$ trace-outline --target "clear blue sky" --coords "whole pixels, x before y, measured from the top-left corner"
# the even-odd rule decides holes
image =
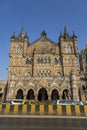
[[[8,71],[6,69],[9,65],[9,56],[10,42],[10,38],[13,32],[15,32],[16,36],[18,35],[21,29],[21,27],[24,27],[25,32],[29,33],[28,34],[30,43],[31,43],[40,37],[42,30],[45,30],[47,34],[48,38],[56,42],[57,44],[60,31],[64,32],[63,31],[65,24],[69,33],[72,35],[73,31],[73,29],[78,37],[78,44],[79,52],[85,46],[87,38],[87,0],[0,0],[0,80],[2,80],[7,79],[7,75]]]

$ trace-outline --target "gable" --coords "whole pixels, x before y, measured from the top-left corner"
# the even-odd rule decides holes
[[[57,49],[58,51],[58,45],[50,40],[48,39],[42,40],[40,39],[38,40],[29,46],[28,51],[31,51],[29,52],[34,51],[40,53],[52,53],[56,52]]]

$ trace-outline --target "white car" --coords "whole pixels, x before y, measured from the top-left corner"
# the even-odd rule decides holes
[[[11,104],[15,105],[14,104],[22,105],[24,102],[24,100],[20,99],[14,99],[16,100],[12,100],[11,103]]]
[[[57,105],[73,105],[73,101],[72,100],[68,100],[62,99],[64,100],[57,100]]]

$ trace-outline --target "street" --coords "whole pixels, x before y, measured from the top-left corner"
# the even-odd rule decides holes
[[[44,118],[38,117],[21,117],[23,118],[19,117],[14,117],[14,116],[12,117],[0,117],[0,129],[3,130],[18,130],[20,129],[25,130],[29,129],[27,130],[49,130],[47,129],[52,130],[87,130],[87,119],[85,118],[61,118],[49,117],[51,118],[43,117]]]

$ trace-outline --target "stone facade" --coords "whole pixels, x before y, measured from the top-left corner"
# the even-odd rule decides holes
[[[83,50],[82,49],[79,56],[80,64],[80,76],[81,84],[80,91],[81,99],[83,100],[87,100],[87,44]]]
[[[86,99],[81,92],[82,85],[81,82],[81,76],[80,71],[78,65],[78,60],[79,56],[77,44],[77,37],[73,32],[73,36],[69,36],[65,26],[63,34],[61,33],[59,37],[58,43],[56,43],[50,40],[47,36],[46,32],[44,30],[41,34],[40,38],[32,43],[31,45],[30,43],[27,34],[24,34],[24,32],[23,27],[18,37],[16,37],[14,33],[11,38],[10,51],[10,64],[8,70],[8,78],[7,85],[8,83],[7,94],[7,99],[11,100],[12,99],[18,98],[27,99],[35,99],[40,101],[43,100],[65,99],[81,100],[85,100]]]

